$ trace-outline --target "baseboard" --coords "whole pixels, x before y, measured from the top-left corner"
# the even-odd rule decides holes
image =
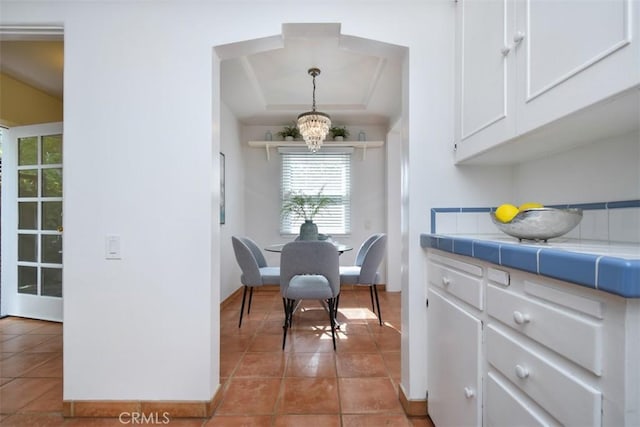
[[[127,424],[144,422],[151,424],[168,424],[172,419],[181,418],[211,418],[222,397],[222,386],[219,386],[215,395],[208,401],[125,401],[97,400],[63,401],[63,417],[69,417],[118,418],[121,423]]]
[[[426,417],[428,414],[428,402],[426,399],[416,400],[409,400],[405,395],[402,385],[399,388],[399,400],[407,416],[412,417]]]

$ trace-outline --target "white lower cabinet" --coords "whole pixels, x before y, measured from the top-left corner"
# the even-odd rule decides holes
[[[480,425],[482,419],[481,415],[482,391],[480,358],[482,330],[481,321],[456,304],[451,302],[435,290],[430,290],[429,295],[429,335],[431,339],[429,346],[429,402],[432,418],[438,420],[439,425],[462,426],[473,426]]]
[[[617,426],[640,426],[640,320],[640,300],[628,299],[576,285],[513,269],[507,269],[477,259],[429,249],[427,253],[428,301],[427,315],[428,323],[428,402],[429,414],[437,427],[458,426]]]

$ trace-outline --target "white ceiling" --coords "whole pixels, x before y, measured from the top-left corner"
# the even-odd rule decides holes
[[[221,84],[222,100],[243,124],[283,125],[293,122],[300,113],[311,110],[312,101],[312,78],[306,71],[312,67],[320,67],[321,73],[316,79],[316,96],[317,110],[330,114],[333,123],[338,125],[373,124],[387,125],[401,115],[401,65],[406,51],[404,47],[340,34],[340,24],[283,24],[282,33],[264,38],[217,46],[216,51],[221,60]],[[17,40],[3,36],[0,42],[0,71],[61,99],[63,92],[63,41],[47,40]]]

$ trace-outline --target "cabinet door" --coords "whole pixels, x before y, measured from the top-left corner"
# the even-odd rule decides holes
[[[507,36],[511,37],[514,32],[515,20],[513,2],[505,0],[497,1],[464,0],[457,2],[456,43],[456,126],[457,160],[463,160],[483,151],[500,142],[515,136],[515,95],[514,91],[515,73],[515,53]]]
[[[519,35],[523,39],[517,49],[517,133],[522,134],[637,85],[640,81],[640,50],[637,38],[638,3],[627,0],[608,0],[586,1],[563,0],[549,1],[519,0],[517,4],[517,28],[513,36]],[[631,34],[636,31],[636,38]]]
[[[429,344],[428,349],[428,399],[429,413],[435,424],[443,426],[480,426],[482,419],[481,412],[482,392],[481,381],[481,321],[448,300],[436,291],[429,290],[428,329]]]

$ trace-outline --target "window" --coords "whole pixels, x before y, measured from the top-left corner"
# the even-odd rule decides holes
[[[320,233],[329,234],[350,234],[351,151],[334,151],[325,150],[315,153],[311,153],[307,151],[281,151],[282,168],[281,173],[281,206],[286,196],[293,193],[316,194],[321,190],[323,195],[330,197],[338,202],[328,206],[316,215],[314,219]],[[281,217],[280,230],[282,234],[298,234],[300,226],[305,219],[293,216]]]

